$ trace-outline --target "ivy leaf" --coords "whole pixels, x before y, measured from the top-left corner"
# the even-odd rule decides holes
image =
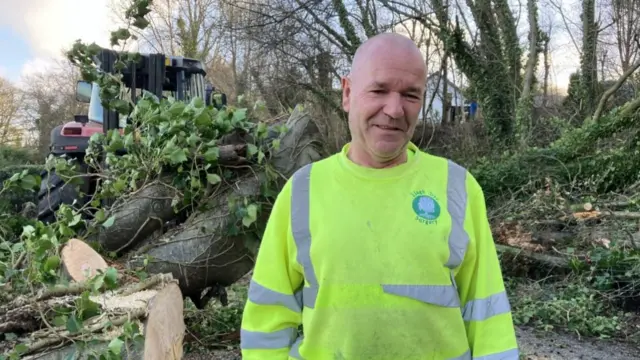
[[[22,354],[28,351],[28,348],[26,344],[20,343],[21,344],[17,344],[14,349],[18,354]]]
[[[92,284],[91,283],[93,292],[94,291],[97,291],[101,289],[103,284],[104,284],[104,276],[98,276],[94,278]]]
[[[52,255],[47,258],[44,264],[44,271],[47,272],[58,269],[60,265],[61,261],[60,257],[55,255]]]
[[[118,274],[116,269],[112,267],[109,267],[105,272],[104,277],[105,284],[106,284],[108,289],[113,289],[117,287],[117,278]]]
[[[94,217],[95,221],[100,222],[104,220],[105,220],[105,214],[104,209],[99,209],[94,215]]]
[[[207,161],[216,161],[219,157],[219,148],[217,147],[211,147],[205,152],[204,156]]]
[[[120,338],[115,338],[109,343],[108,347],[110,352],[116,355],[118,355],[121,353],[124,343]]]
[[[215,174],[207,174],[207,180],[210,184],[214,185],[220,183],[221,181],[221,179],[219,175]]]
[[[115,221],[115,216],[113,215],[107,219],[102,225],[103,227],[107,228],[112,227]]]
[[[73,217],[73,218],[69,223],[68,225],[70,226],[74,226],[81,222],[81,214],[75,214]]]
[[[58,316],[54,317],[53,322],[54,325],[57,326],[64,326],[66,323],[68,319],[68,318],[65,314]]]
[[[201,139],[196,133],[192,133],[187,139],[187,144],[191,146],[193,146],[197,144]]]
[[[76,308],[80,314],[76,320],[82,322],[83,319],[88,319],[99,314],[100,314],[100,306],[89,298],[89,292],[85,290],[82,294],[80,298],[76,299],[75,304],[76,302]]]
[[[182,163],[187,161],[187,159],[186,154],[184,149],[178,148],[176,146],[175,150],[174,150],[170,153],[169,158],[172,164],[177,164]]]
[[[78,332],[79,331],[81,327],[81,323],[78,318],[74,315],[73,315],[69,317],[67,321],[66,326],[67,331],[68,331],[73,334]]]
[[[257,205],[255,204],[251,204],[247,206],[247,215],[243,217],[242,222],[245,227],[249,227],[252,224],[257,220]]]
[[[258,153],[258,149],[256,145],[252,144],[247,144],[247,152],[248,156],[252,156],[257,153]]]
[[[37,180],[35,176],[31,175],[26,175],[21,179],[20,184],[23,189],[28,190],[32,189],[39,185]]]
[[[258,208],[256,204],[249,204],[247,208],[247,212],[248,216],[254,219],[258,218],[257,217],[257,212]]]
[[[246,119],[246,113],[247,109],[245,108],[241,108],[243,109],[238,109],[233,113],[232,122],[235,125],[240,123],[244,120]]]
[[[168,110],[168,114],[174,117],[178,116],[178,115],[182,114],[186,106],[183,102],[175,101]]]

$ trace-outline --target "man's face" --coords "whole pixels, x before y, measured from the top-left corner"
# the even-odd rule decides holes
[[[422,105],[426,77],[424,63],[414,54],[404,54],[400,51],[388,49],[391,51],[375,51],[365,60],[360,62],[352,77],[343,79],[343,107],[349,114],[349,125],[354,143],[361,147],[376,161],[387,161],[398,156],[412,137]]]

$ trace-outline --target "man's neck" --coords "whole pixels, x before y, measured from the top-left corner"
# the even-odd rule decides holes
[[[405,146],[403,148],[399,155],[391,159],[386,160],[382,160],[376,159],[372,156],[362,149],[356,146],[352,146],[348,149],[347,156],[350,160],[358,165],[365,167],[379,169],[390,168],[401,164],[407,162],[407,150]]]

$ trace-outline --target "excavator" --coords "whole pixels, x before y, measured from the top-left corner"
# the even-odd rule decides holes
[[[74,120],[55,127],[50,134],[50,155],[72,159],[81,175],[79,187],[67,183],[53,170],[43,171],[41,185],[38,195],[38,220],[49,224],[57,219],[55,214],[62,204],[74,204],[74,207],[81,207],[90,200],[95,189],[95,183],[84,160],[90,137],[96,133],[106,133],[113,129],[123,129],[126,125],[126,117],[120,118],[117,112],[103,107],[98,84],[79,80],[76,87],[76,101],[89,104],[87,115],[75,115]],[[206,81],[206,72],[201,61],[179,56],[168,56],[161,54],[140,54],[138,61],[130,61],[127,67],[119,71],[123,76],[121,80],[125,91],[130,93],[132,103],[136,103],[143,90],[151,92],[160,99],[170,97],[187,102],[196,97],[202,98],[207,106],[212,105],[219,109],[227,105],[226,94],[218,93],[220,101],[216,101],[216,92],[213,86]],[[100,71],[107,73],[115,73],[115,63],[122,54],[110,49],[102,48],[94,59]]]

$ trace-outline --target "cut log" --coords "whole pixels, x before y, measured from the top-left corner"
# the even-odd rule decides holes
[[[169,274],[159,274],[142,282],[129,285],[112,292],[94,296],[89,296],[89,300],[96,304],[100,310],[98,314],[84,320],[79,331],[71,331],[65,326],[52,326],[50,322],[46,323],[37,315],[42,323],[42,328],[25,334],[12,341],[0,342],[0,348],[6,355],[18,343],[25,345],[27,350],[20,359],[59,360],[71,358],[78,359],[88,359],[91,354],[108,351],[108,347],[112,340],[123,334],[126,323],[133,322],[140,330],[140,341],[124,343],[119,355],[124,359],[147,360],[153,359],[164,360],[173,360],[182,358],[182,342],[184,337],[185,327],[183,316],[183,298],[176,280]],[[73,303],[79,300],[77,296],[67,295],[60,298],[49,299],[46,305],[34,303],[30,305],[41,309],[54,304]]]
[[[63,269],[68,277],[75,282],[82,282],[92,277],[98,273],[98,271],[103,271],[107,269],[108,265],[101,255],[84,242],[78,239],[71,239],[62,247],[61,254]]]
[[[117,201],[108,213],[114,217],[114,223],[109,227],[100,229],[98,233],[89,237],[88,241],[96,241],[107,251],[120,252],[132,247],[161,228],[168,221],[177,216],[171,204],[174,198],[178,195],[174,187],[170,186],[171,178],[167,177],[144,186],[139,190],[122,200]]]
[[[186,328],[183,311],[184,307],[182,294],[176,283],[172,283],[163,289],[150,301],[149,308],[149,314],[146,320],[144,330],[145,333],[144,360],[177,360],[182,358],[183,352],[183,341]]]

